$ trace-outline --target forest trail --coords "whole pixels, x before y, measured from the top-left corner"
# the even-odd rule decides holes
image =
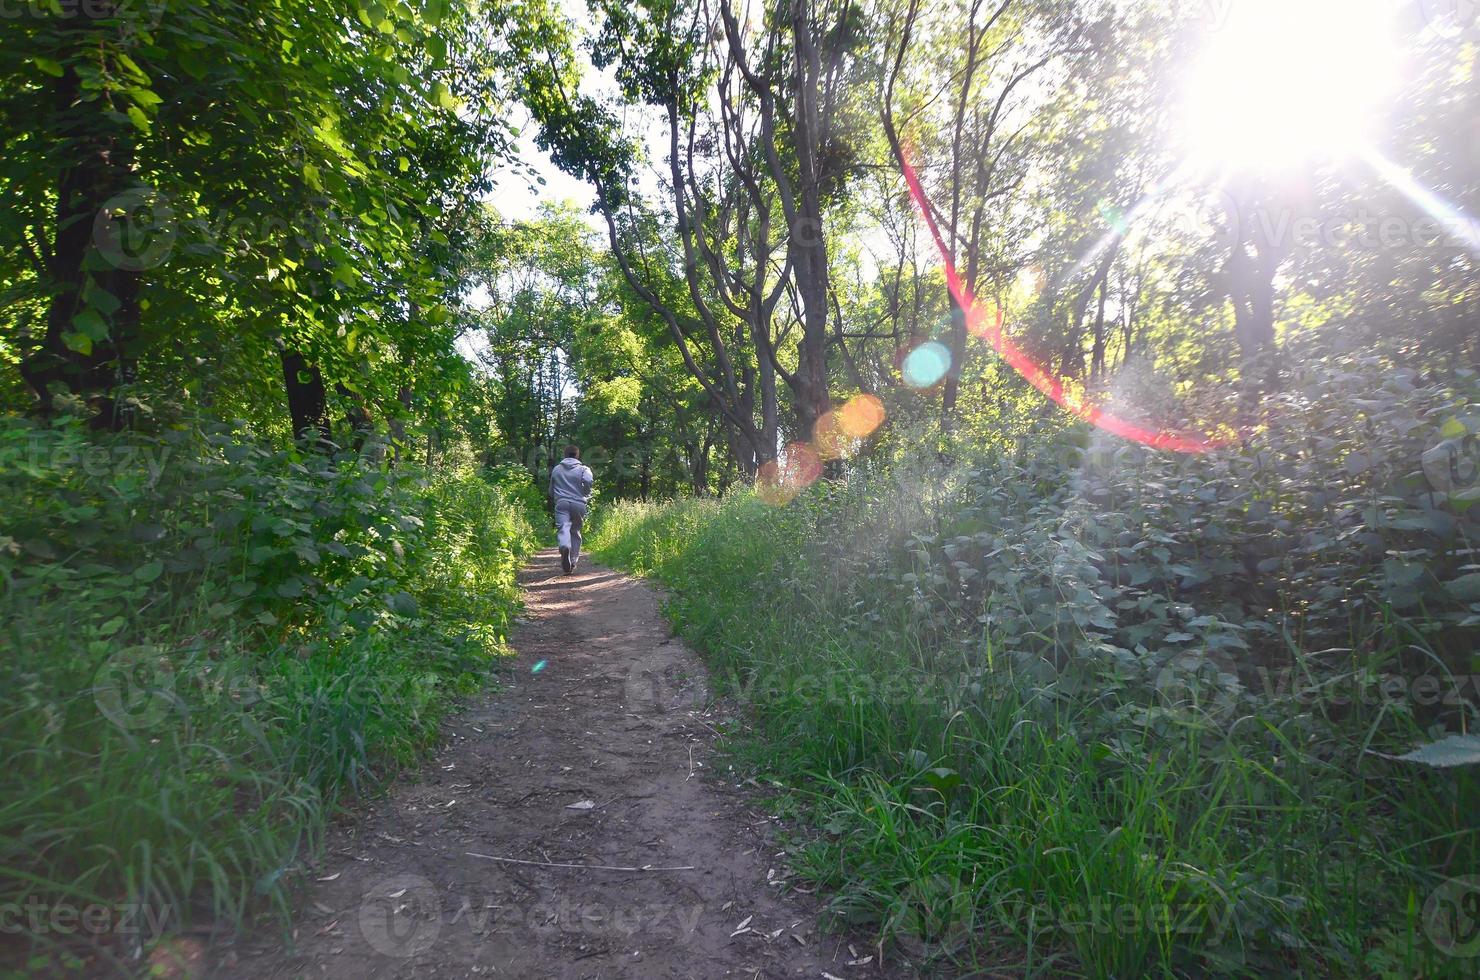
[[[518,653],[499,690],[482,695],[446,724],[446,743],[419,775],[405,774],[386,796],[332,830],[297,932],[296,954],[262,943],[218,962],[217,976],[370,978],[499,976],[516,978],[884,977],[876,952],[817,928],[817,901],[780,884],[786,872],[768,820],[732,783],[716,777],[703,668],[696,655],[671,635],[652,591],[639,580],[586,562],[575,576],[561,575],[556,551],[539,552],[521,574],[527,610],[512,640]],[[591,870],[590,865],[653,870]]]

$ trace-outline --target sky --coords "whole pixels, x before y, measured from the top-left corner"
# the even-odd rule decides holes
[[[484,198],[508,221],[517,222],[534,218],[541,203],[573,202],[582,213],[588,212],[594,200],[594,194],[588,184],[559,170],[542,150],[535,146],[533,137],[536,127],[531,121],[522,128],[522,134],[517,143],[517,158],[521,167],[532,168],[545,182],[542,186],[514,168],[506,167],[495,172],[496,188]],[[592,226],[597,226],[591,215]]]
[[[596,197],[590,185],[561,171],[534,142],[538,127],[526,111],[520,108],[518,122],[522,134],[516,140],[514,160],[493,172],[494,189],[483,197],[508,222],[526,221],[536,217],[541,206],[569,202],[604,239],[607,231],[604,221],[590,210]],[[648,171],[639,175],[639,187],[645,191],[656,189],[658,181],[652,165],[667,160],[662,128],[649,119],[646,125],[639,125],[648,148]],[[590,63],[578,42],[577,49],[583,72],[581,91],[586,94],[606,98],[614,97],[619,89],[609,72],[598,71]],[[578,36],[589,30],[590,14],[583,0],[561,0],[561,10],[575,24]],[[456,344],[460,352],[476,364],[478,351],[487,347],[486,338],[480,333],[463,335]],[[468,298],[468,304],[478,309],[486,306],[491,298],[480,285]]]

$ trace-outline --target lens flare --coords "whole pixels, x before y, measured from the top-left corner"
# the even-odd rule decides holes
[[[785,506],[796,496],[799,490],[786,484],[783,478],[781,466],[775,459],[761,464],[756,477],[756,494],[763,503],[773,507]]]
[[[867,438],[882,424],[886,417],[886,411],[882,401],[877,396],[870,394],[861,394],[851,399],[836,411],[837,424],[842,431],[851,438],[860,439]]]
[[[1103,221],[1117,234],[1121,236],[1128,235],[1130,228],[1130,223],[1124,212],[1107,199],[1101,198],[1096,205],[1096,209]]]
[[[928,341],[911,350],[904,359],[901,370],[905,384],[912,388],[923,389],[932,387],[940,382],[950,370],[952,358],[949,349],[944,345],[936,341]]]
[[[1362,153],[1367,162],[1398,191],[1422,209],[1475,255],[1480,256],[1480,221],[1419,183],[1410,172],[1373,150]]]
[[[823,467],[822,460],[810,446],[798,442],[788,443],[780,458],[763,463],[757,472],[756,487],[758,497],[764,502],[772,506],[784,506],[821,476]]]
[[[1000,336],[1005,320],[1005,316],[1002,310],[996,303],[989,300],[978,301],[976,306],[968,311],[966,318],[966,330],[973,336],[994,344]]]
[[[981,335],[989,341],[1003,359],[1034,387],[1075,416],[1103,430],[1157,449],[1167,449],[1187,453],[1202,453],[1228,444],[1228,440],[1216,441],[1195,432],[1149,428],[1105,411],[1093,404],[1087,404],[1067,394],[1062,379],[1055,377],[1014,344],[1001,330],[986,329]],[[948,289],[960,307],[967,312],[967,321],[989,322],[991,313],[982,313],[975,297],[960,277],[925,195],[917,173],[902,148],[897,157],[914,204],[925,221],[942,260]]]
[[[825,413],[820,417],[814,427],[812,445],[819,457],[824,460],[842,459],[848,453],[852,439],[843,429],[837,409]]]

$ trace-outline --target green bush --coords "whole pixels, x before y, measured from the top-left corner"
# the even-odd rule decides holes
[[[1025,973],[1111,975],[1291,972],[1359,976],[1462,975],[1468,963],[1436,948],[1429,898],[1443,881],[1480,867],[1479,795],[1474,768],[1429,769],[1380,757],[1475,728],[1474,595],[1476,393],[1354,364],[1294,386],[1268,427],[1239,447],[1196,458],[1152,453],[1074,431],[1045,433],[944,466],[933,458],[902,458],[813,490],[779,511],[745,495],[722,503],[612,508],[591,539],[606,558],[672,585],[671,615],[707,653],[720,690],[748,704],[754,731],[737,742],[818,828],[796,859],[807,874],[837,889],[836,911],[894,938],[913,959],[953,958],[975,966],[1016,961]],[[1309,395],[1332,387],[1361,393],[1338,406]]]
[[[334,458],[272,450],[222,425],[182,428],[159,436],[100,437],[63,422],[51,428],[9,420],[0,426],[0,495],[8,502],[0,526],[0,750],[7,762],[0,784],[0,904],[34,901],[143,906],[173,932],[203,917],[236,919],[264,905],[286,910],[286,884],[314,847],[336,800],[427,748],[453,696],[473,691],[485,680],[516,607],[515,570],[534,538],[521,490],[506,474],[496,485],[472,471],[438,475],[374,462],[372,454]],[[42,961],[58,967],[72,955],[43,933],[29,937]],[[121,943],[93,950],[95,956],[132,956]]]

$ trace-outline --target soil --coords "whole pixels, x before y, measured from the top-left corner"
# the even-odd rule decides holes
[[[499,686],[449,721],[443,746],[421,774],[401,778],[387,795],[333,828],[291,945],[260,939],[216,957],[213,975],[258,978],[544,977],[549,978],[859,978],[901,975],[882,965],[878,949],[820,929],[818,899],[793,887],[774,836],[778,823],[758,810],[713,751],[716,719],[699,658],[670,634],[653,591],[637,580],[585,561],[575,575],[562,575],[555,551],[539,553],[521,575],[527,610],[512,640],[517,653]]]

